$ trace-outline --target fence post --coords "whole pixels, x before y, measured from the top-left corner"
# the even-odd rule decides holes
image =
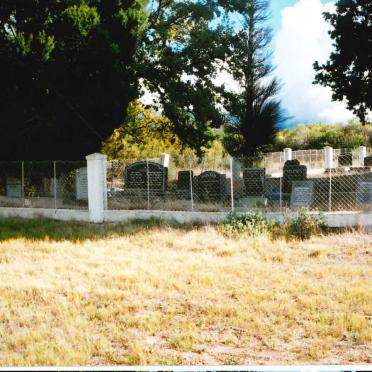
[[[330,213],[332,210],[332,168],[329,168],[329,175],[330,173],[329,180],[329,204],[328,209]]]
[[[324,148],[324,160],[325,164],[324,165],[325,169],[332,169],[333,167],[333,148],[329,146],[328,146]]]
[[[283,201],[282,196],[282,183],[283,177],[280,177],[280,188],[279,192],[280,202],[280,212],[282,212],[282,199]]]
[[[149,161],[150,160],[146,159],[147,171],[147,209],[150,210],[150,180],[149,165]]]
[[[87,163],[88,185],[88,194],[89,216],[91,222],[96,223],[102,223],[104,219],[104,211],[107,198],[107,186],[105,187],[107,181],[105,177],[107,164],[107,156],[99,153],[95,153],[90,155],[86,156]]]
[[[366,146],[360,146],[359,149],[359,156],[360,166],[363,167],[364,165],[364,159],[367,155],[367,150]]]
[[[56,161],[54,161],[53,164],[53,181],[54,203],[55,210],[57,210],[57,184],[56,167]]]
[[[231,212],[234,213],[234,174],[233,163],[233,159],[231,156],[230,161],[230,165],[231,181],[230,183],[231,187]]]
[[[284,163],[289,160],[292,160],[292,149],[290,148],[286,148],[283,150],[284,156]]]
[[[190,188],[191,206],[191,210],[192,212],[194,211],[194,207],[193,190],[193,180],[192,165],[191,156],[189,159],[189,166],[190,184]]]
[[[25,184],[24,167],[24,161],[22,161],[21,164],[21,188],[22,202],[22,206],[25,207]]]

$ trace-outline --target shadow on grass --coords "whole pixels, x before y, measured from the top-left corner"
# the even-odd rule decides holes
[[[89,224],[91,223],[72,221],[59,221],[41,218],[37,219],[12,218],[0,218],[0,241],[19,238],[23,238],[33,240],[43,240],[48,239],[56,241],[61,241],[65,240],[72,241],[80,241],[94,239],[100,239],[115,236],[133,234],[157,228],[174,228],[187,231],[201,226],[197,224],[181,224],[176,222],[162,221],[157,219],[143,220],[135,220],[119,223]]]

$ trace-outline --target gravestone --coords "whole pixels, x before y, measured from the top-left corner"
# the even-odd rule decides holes
[[[161,195],[165,192],[167,184],[168,176],[167,168],[162,165],[152,161],[140,161],[132,164],[126,167],[125,172],[125,189],[128,191],[150,192],[150,194]]]
[[[296,160],[289,160],[285,162],[283,169],[283,193],[288,194],[290,194],[292,190],[292,182],[295,181],[303,181],[307,179],[307,167],[303,165],[301,165],[299,161],[295,159]]]
[[[290,207],[294,209],[305,208],[310,208],[313,200],[314,181],[292,181],[292,190],[291,194]]]
[[[247,196],[252,197],[259,197],[263,196],[264,192],[265,172],[265,168],[246,168],[243,172],[243,177],[246,193]]]
[[[177,190],[180,190],[186,192],[186,191],[190,192],[190,188],[191,182],[189,181],[193,180],[194,176],[193,171],[179,171],[178,173],[177,186]]]
[[[372,202],[372,181],[363,181],[358,183],[357,193],[356,194],[358,203],[363,204],[361,205],[371,204]]]
[[[364,158],[364,166],[367,167],[372,167],[372,156],[368,156]]]
[[[206,171],[195,177],[196,183],[196,192],[202,201],[213,201],[218,202],[223,201],[226,196],[225,187],[226,189],[226,175],[213,171]]]
[[[21,198],[22,196],[22,184],[20,179],[13,177],[7,177],[6,180],[6,193],[7,197],[16,198]]]
[[[338,156],[338,165],[341,166],[352,166],[352,159],[353,161],[352,154],[350,153],[343,153]]]
[[[76,170],[75,186],[76,192],[76,199],[79,200],[88,200],[88,181],[87,168],[83,167]]]

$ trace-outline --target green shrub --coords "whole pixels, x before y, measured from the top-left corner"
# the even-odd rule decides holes
[[[246,213],[242,215],[231,214],[220,224],[219,228],[222,233],[229,236],[244,234],[252,236],[257,236],[267,234],[270,230],[271,225],[268,221],[262,214],[256,213]]]
[[[312,235],[321,233],[325,227],[325,223],[323,218],[315,217],[307,212],[306,210],[300,210],[295,218],[287,217],[284,226],[284,230],[287,237],[292,238],[296,238],[301,240],[305,240],[309,239]]]

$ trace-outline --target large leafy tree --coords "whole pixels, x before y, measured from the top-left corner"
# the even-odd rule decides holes
[[[195,149],[200,156],[203,146],[207,146],[213,136],[211,129],[219,127],[223,124],[224,120],[221,109],[218,105],[220,96],[216,80],[218,70],[217,66],[225,59],[228,47],[227,38],[230,28],[228,17],[230,11],[228,3],[234,4],[235,0],[228,1],[216,0],[205,1],[195,0],[159,0],[154,2],[149,20],[148,30],[145,35],[143,53],[139,71],[146,87],[157,96],[155,104],[173,124],[173,130],[183,143]]]
[[[102,141],[108,137],[124,120],[127,106],[138,94],[138,81],[134,68],[138,42],[146,23],[146,0],[1,0],[0,5],[0,126],[1,134],[0,159],[79,159],[91,152],[99,150]]]
[[[231,155],[242,157],[255,155],[264,149],[266,145],[272,143],[278,129],[278,125],[284,118],[281,111],[280,102],[276,96],[280,87],[278,80],[272,76],[273,69],[270,63],[271,54],[269,48],[271,40],[271,31],[266,24],[269,17],[268,8],[269,4],[267,0],[240,1],[239,13],[241,18],[241,28],[230,37],[231,43],[230,52],[224,66],[238,84],[238,89],[231,91],[224,90],[222,94],[224,107],[229,116],[229,121],[225,128],[224,145]]]
[[[372,4],[371,0],[339,0],[336,5],[336,12],[331,13],[329,12],[324,13],[324,18],[331,24],[332,28],[329,33],[334,42],[335,49],[331,54],[328,61],[324,64],[320,65],[318,61],[314,63],[314,67],[317,72],[315,79],[315,83],[330,87],[333,92],[333,99],[339,101],[347,100],[347,107],[355,113],[359,118],[363,125],[367,122],[368,114],[372,108]]]

